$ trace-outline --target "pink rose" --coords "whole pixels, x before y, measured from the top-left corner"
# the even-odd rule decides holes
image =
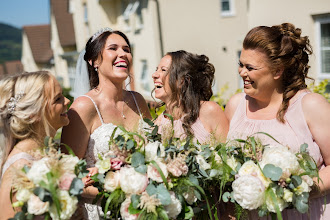
[[[139,214],[134,214],[134,215],[129,213],[128,208],[130,205],[131,201],[130,196],[128,196],[125,201],[121,204],[120,211],[120,213],[123,219],[128,220],[134,220],[138,219]]]
[[[116,170],[120,170],[121,167],[123,163],[123,161],[118,158],[114,158],[112,159],[111,160],[111,169]]]
[[[68,173],[66,173],[62,175],[59,181],[59,188],[62,190],[68,191],[70,188],[71,184],[73,180],[76,176],[76,175]]]
[[[174,159],[169,161],[167,165],[167,169],[173,176],[178,177],[182,175],[187,175],[188,171],[188,166],[186,165],[184,157],[182,157],[178,156],[180,157],[175,157]]]

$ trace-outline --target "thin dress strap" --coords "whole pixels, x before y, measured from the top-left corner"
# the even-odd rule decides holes
[[[86,97],[90,99],[94,105],[99,117],[102,124],[104,124],[104,122],[100,112],[96,104],[92,98],[90,96],[86,95],[80,95]]]
[[[6,171],[12,164],[21,159],[30,160],[28,161],[32,161],[34,160],[34,156],[33,158],[30,154],[23,152],[19,152],[21,153],[18,153],[12,156],[8,159],[7,160],[4,165],[2,171],[1,180],[3,176]]]
[[[142,117],[141,111],[140,110],[136,99],[133,92],[131,91],[129,91],[133,97],[134,101],[136,105],[140,116]]]

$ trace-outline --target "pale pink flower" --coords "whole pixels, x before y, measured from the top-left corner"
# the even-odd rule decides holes
[[[121,204],[120,211],[121,217],[125,220],[134,220],[138,219],[139,214],[134,214],[134,215],[129,213],[128,209],[130,205],[131,201],[130,196],[128,196],[125,201]]]
[[[119,170],[121,167],[123,163],[123,161],[121,159],[117,158],[111,158],[111,169],[115,170]]]
[[[62,190],[68,191],[70,188],[71,184],[73,180],[76,176],[76,175],[69,173],[65,173],[60,177],[59,184],[59,188]]]
[[[167,165],[167,169],[173,176],[178,177],[182,175],[187,175],[188,171],[188,167],[185,162],[185,156],[180,154],[181,155],[179,155],[173,159],[172,160],[169,156],[167,159],[168,161]]]
[[[160,183],[164,181],[163,180],[160,174],[157,169],[153,164],[149,164],[147,168],[147,172],[148,178],[152,179],[153,180]],[[168,174],[167,167],[165,163],[164,164],[161,160],[157,160],[155,161],[161,170],[165,178],[167,178]]]

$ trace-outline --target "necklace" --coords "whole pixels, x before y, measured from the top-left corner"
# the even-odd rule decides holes
[[[122,109],[121,114],[123,119],[126,119],[126,116],[124,114],[124,106],[126,102],[124,100],[123,106],[122,104]]]

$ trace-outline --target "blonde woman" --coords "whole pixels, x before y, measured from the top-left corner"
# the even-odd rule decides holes
[[[45,136],[49,136],[53,137],[59,128],[69,123],[67,112],[67,108],[70,101],[62,95],[62,90],[59,84],[49,71],[39,71],[37,72],[24,73],[6,78],[0,81],[0,130],[3,136],[0,146],[2,154],[2,161],[0,167],[1,174],[0,197],[0,208],[1,212],[0,219],[7,219],[14,216],[15,212],[11,206],[10,197],[10,191],[13,180],[13,171],[21,168],[25,165],[29,163],[35,159],[29,153],[34,151],[41,147]]]

